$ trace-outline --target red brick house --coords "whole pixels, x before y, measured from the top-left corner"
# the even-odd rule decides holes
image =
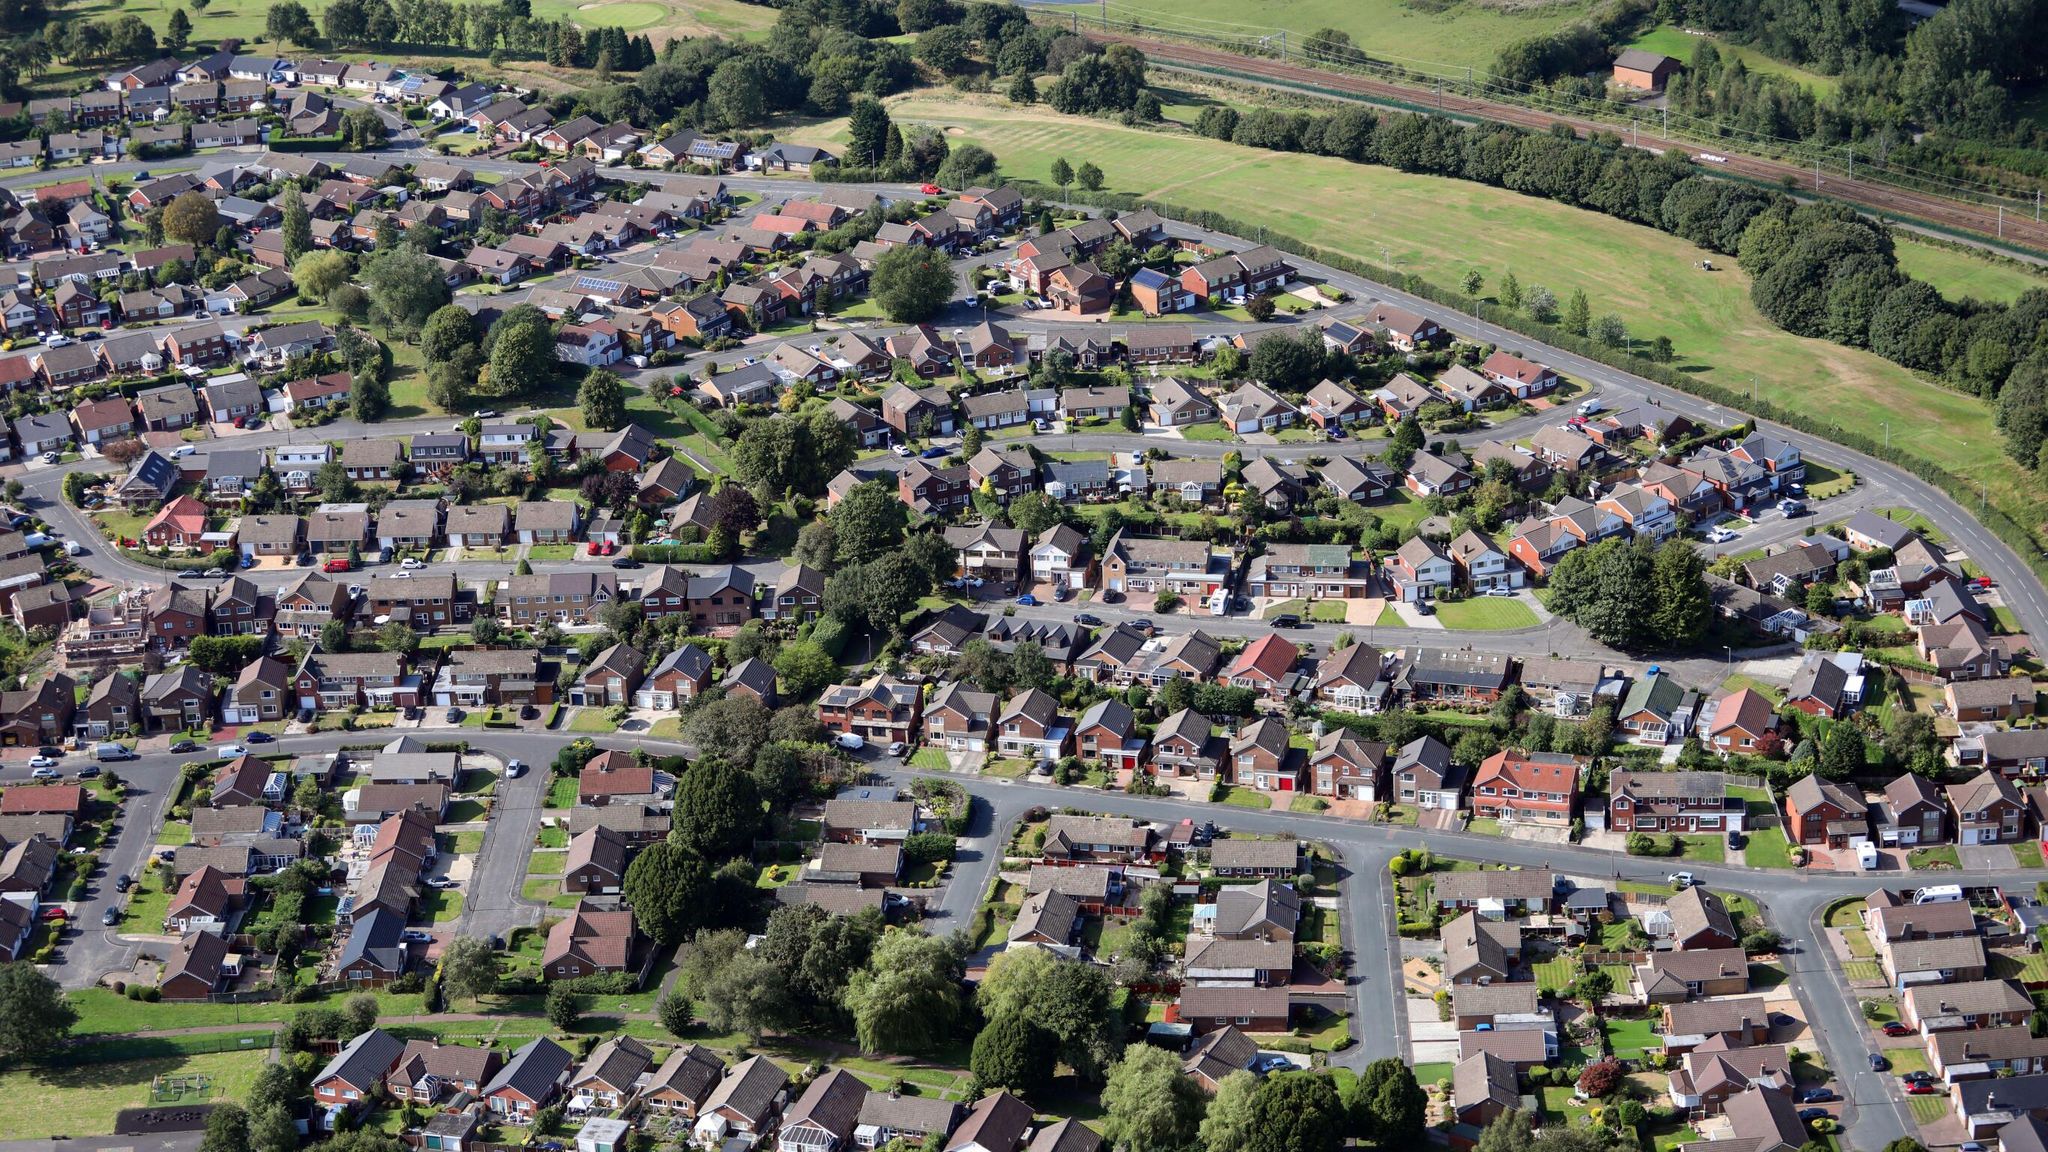
[[[859,683],[834,685],[825,689],[818,702],[818,720],[831,732],[856,734],[867,740],[884,744],[895,742],[913,743],[922,728],[922,693],[919,686],[897,680],[883,672]]]
[[[1575,817],[1581,772],[1588,762],[1586,758],[1563,754],[1505,749],[1481,762],[1472,784],[1472,803],[1474,816],[1509,823],[1569,826]]]
[[[1705,723],[1705,742],[1708,747],[1725,755],[1734,753],[1770,755],[1780,747],[1782,740],[1778,730],[1778,719],[1767,698],[1753,690],[1744,688],[1719,698]]]
[[[1787,789],[1784,801],[1787,837],[1794,843],[1808,845],[1825,844],[1833,848],[1845,847],[1851,837],[1868,834],[1868,807],[1858,791],[1809,775],[1797,781]]]

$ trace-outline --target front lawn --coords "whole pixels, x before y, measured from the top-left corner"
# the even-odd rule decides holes
[[[1909,866],[1914,869],[1956,868],[1960,866],[1959,855],[1954,845],[1938,845],[1913,849],[1908,856]]]
[[[1221,785],[1218,790],[1218,800],[1225,805],[1249,809],[1264,810],[1271,808],[1271,801],[1267,796],[1255,790],[1228,785]]]
[[[480,852],[484,839],[484,831],[465,831],[448,834],[448,852],[457,855],[472,855]]]
[[[440,889],[430,889],[418,900],[422,915],[429,924],[451,924],[461,916],[464,906],[464,897],[458,892]]]
[[[1681,856],[1685,861],[1716,864],[1723,863],[1725,859],[1725,845],[1722,836],[1715,834],[1688,834],[1679,837],[1683,850]]]
[[[1758,868],[1792,868],[1790,843],[1781,829],[1773,827],[1750,833],[1744,849],[1744,860],[1748,866]]]
[[[526,558],[530,561],[565,561],[574,560],[576,553],[576,545],[572,544],[536,544],[528,546]]]
[[[1326,811],[1330,805],[1324,798],[1304,793],[1295,795],[1290,801],[1288,809],[1290,812],[1312,814]]]
[[[617,731],[617,725],[607,717],[607,709],[600,707],[582,707],[577,710],[568,727],[570,731],[589,734],[610,734]]]
[[[455,824],[479,822],[486,819],[487,811],[486,804],[482,800],[465,798],[453,801],[449,805],[444,823]]]
[[[38,1140],[59,1136],[100,1136],[113,1134],[116,1115],[122,1110],[150,1105],[153,1084],[158,1076],[206,1077],[207,1089],[184,1096],[180,1102],[193,1104],[240,1100],[247,1095],[266,1059],[263,1050],[239,1051],[13,1071],[0,1076],[0,1128],[11,1140]]]
[[[1834,928],[1860,928],[1862,924],[1862,916],[1866,908],[1864,900],[1851,898],[1831,904],[1826,911],[1826,926]]]
[[[1236,440],[1236,434],[1219,422],[1209,422],[1182,427],[1182,438],[1191,441],[1227,442]]]
[[[572,808],[577,805],[579,793],[579,781],[574,777],[560,777],[551,782],[544,805],[548,808]]]
[[[1532,610],[1518,598],[1508,597],[1476,596],[1460,601],[1438,601],[1435,606],[1437,615],[1446,629],[1497,631],[1536,627],[1541,623]]]
[[[1348,618],[1348,606],[1344,600],[1318,600],[1310,606],[1309,615],[1312,620],[1329,623],[1344,623]]]

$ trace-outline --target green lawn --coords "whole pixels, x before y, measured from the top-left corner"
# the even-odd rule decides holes
[[[580,895],[563,892],[560,877],[530,877],[522,884],[522,895],[525,899],[563,909],[573,909],[580,901]]]
[[[155,874],[147,870],[136,877],[137,883],[131,890],[124,908],[123,931],[144,934],[160,933],[169,907],[171,892],[161,889]]]
[[[1288,811],[1298,813],[1318,813],[1328,810],[1328,802],[1322,798],[1304,793],[1295,795],[1289,802]]]
[[[1059,115],[1043,105],[1022,107],[925,92],[887,101],[897,123],[940,126],[995,153],[1007,175],[1043,179],[1055,157],[1087,156],[1104,170],[1108,189],[1157,197],[1172,205],[1246,218],[1335,252],[1455,284],[1465,270],[1478,271],[1490,288],[1511,268],[1525,284],[1538,274],[1555,293],[1584,289],[1594,314],[1614,312],[1639,339],[1668,335],[1679,352],[1678,369],[1732,390],[1747,391],[1754,375],[1759,395],[1878,440],[1888,420],[1891,446],[1939,465],[1971,484],[1980,483],[2023,525],[2048,519],[2048,491],[1990,447],[2000,443],[1990,408],[1979,399],[1923,379],[1870,353],[1784,333],[1764,318],[1749,300],[1749,277],[1720,260],[1711,274],[1697,268],[1702,251],[1675,237],[1592,212],[1459,180],[1406,173],[1316,156],[1257,152],[1184,134]],[[1520,19],[1466,4],[1441,17],[1398,6],[1391,0],[1307,0],[1286,5],[1290,22],[1365,25],[1367,48],[1385,36],[1438,46],[1440,25],[1475,17],[1537,31],[1583,14],[1577,3],[1544,6],[1542,18]],[[792,130],[794,142],[844,146],[844,118]],[[1197,10],[1228,5],[1243,23],[1278,9],[1246,9],[1236,0],[1194,0]],[[1503,33],[1499,40],[1461,41],[1490,60],[1500,44],[1529,32]],[[1331,203],[1371,203],[1371,213],[1330,214]],[[1433,28],[1417,37],[1416,20]]]
[[[1220,788],[1220,803],[1231,806],[1250,809],[1264,810],[1271,808],[1271,802],[1268,796],[1253,789],[1225,785]]]
[[[1932,1095],[1908,1096],[1907,1101],[1910,1112],[1917,1123],[1925,1125],[1935,1124],[1949,1117],[1951,1113],[1951,1105],[1948,1097],[1940,1094]]]
[[[470,855],[481,851],[485,834],[481,831],[466,831],[448,834],[448,852],[458,855]]]
[[[1744,850],[1744,862],[1751,867],[1764,868],[1788,868],[1792,866],[1789,841],[1781,829],[1773,827],[1749,833]]]
[[[1608,1017],[1602,1021],[1610,1048],[1615,1056],[1622,1059],[1638,1059],[1646,1052],[1659,1049],[1662,1043],[1653,1030],[1653,1020],[1646,1018],[1635,1019]]]
[[[1989,302],[2009,302],[2028,289],[2048,288],[2048,278],[2014,261],[1986,258],[1951,246],[1917,241],[1902,232],[1896,251],[1901,270],[1912,277],[1931,284],[1952,300],[1970,297]]]
[[[151,1085],[156,1076],[206,1076],[210,1083],[205,1093],[184,1097],[183,1102],[199,1103],[244,1100],[266,1059],[263,1049],[118,1062],[84,1064],[64,1068],[12,1071],[0,1075],[0,1129],[11,1139],[46,1139],[60,1135],[76,1137],[112,1135],[116,1113],[123,1109],[144,1107],[151,1103]]]
[[[1454,1070],[1454,1065],[1450,1063],[1427,1063],[1414,1065],[1413,1072],[1418,1083],[1426,1087],[1434,1086],[1438,1082],[1449,1078]]]
[[[1582,968],[1574,956],[1560,956],[1532,965],[1531,970],[1536,983],[1545,995],[1556,996],[1560,994],[1574,982]]]
[[[1956,868],[1960,866],[1958,853],[1954,845],[1939,845],[1913,849],[1908,856],[1909,865],[1915,869],[1941,867]]]
[[[609,734],[617,731],[617,726],[606,715],[607,709],[600,707],[582,707],[577,710],[568,727],[570,731],[589,734]]]
[[[1446,629],[1496,631],[1536,627],[1540,622],[1533,611],[1518,598],[1477,596],[1461,601],[1436,603],[1436,613]]]
[[[1194,441],[1228,442],[1236,439],[1235,433],[1219,422],[1210,422],[1183,427],[1182,432],[1183,439]]]
[[[166,821],[161,827],[153,842],[158,845],[170,847],[182,846],[191,843],[191,824],[187,821]]]
[[[1725,858],[1725,841],[1722,836],[1714,834],[1692,834],[1679,837],[1683,849],[1681,856],[1685,861],[1715,864],[1723,862]]]
[[[1885,1054],[1892,1064],[1892,1074],[1901,1076],[1914,1072],[1932,1072],[1928,1055],[1923,1048],[1906,1048],[1886,1049]]]
[[[1731,57],[1741,60],[1748,71],[1787,77],[1809,88],[1818,97],[1824,97],[1838,89],[1838,81],[1834,78],[1778,60],[1760,51],[1716,37],[1693,35],[1675,26],[1664,25],[1642,36],[1628,46],[1667,55],[1689,65],[1698,46],[1703,43],[1712,43],[1725,62]]]
[[[576,544],[534,544],[527,547],[527,558],[532,561],[565,561],[575,559]]]
[[[1826,925],[1830,927],[1849,928],[1861,928],[1861,917],[1866,908],[1865,901],[1858,899],[1850,899],[1829,905],[1826,916]]]
[[[485,804],[482,800],[465,798],[452,801],[449,805],[445,819],[446,823],[453,824],[477,822],[486,819],[487,809]]]
[[[571,838],[564,827],[548,826],[541,829],[538,834],[538,844],[543,849],[566,849]]]
[[[529,876],[540,876],[551,877],[560,876],[565,869],[566,853],[559,851],[534,851],[529,854],[526,871]]]
[[[447,890],[430,889],[419,899],[420,915],[430,924],[451,924],[461,916],[465,900],[461,893]]]
[[[551,781],[544,806],[550,808],[571,808],[576,806],[579,793],[579,781],[574,777],[562,777]]]

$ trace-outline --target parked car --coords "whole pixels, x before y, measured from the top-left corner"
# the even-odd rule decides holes
[[[1095,627],[1103,626],[1105,621],[1091,613],[1082,612],[1075,615],[1075,622],[1084,626]]]
[[[895,456],[907,458],[913,455],[912,449],[907,445],[898,443],[892,446],[891,450]]]
[[[168,751],[172,753],[186,753],[196,751],[199,747],[196,741],[188,739],[182,739],[170,745]]]
[[[919,454],[921,458],[930,459],[942,458],[949,454],[950,450],[943,447],[933,446],[927,448]]]
[[[1809,1104],[1831,1102],[1840,1099],[1839,1095],[1831,1089],[1825,1088],[1814,1088],[1806,1091],[1800,1096],[1800,1102]]]
[[[124,872],[116,877],[115,883],[116,891],[126,893],[133,885],[133,878]]]
[[[1798,1111],[1798,1118],[1803,1122],[1808,1122],[1816,1120],[1831,1118],[1831,1114],[1824,1108],[1805,1108]]]
[[[1932,1095],[1938,1093],[1939,1089],[1934,1084],[1925,1082],[1917,1082],[1905,1085],[1904,1090],[1907,1095]]]
[[[444,717],[447,723],[459,723],[463,718],[464,714],[461,708],[455,707],[450,707],[446,712]]]
[[[425,562],[415,557],[408,557],[400,562],[401,569],[412,570],[419,570],[426,567]]]
[[[1032,593],[1026,593],[1017,597],[1015,603],[1021,606],[1037,606],[1040,602]]]
[[[617,556],[610,561],[610,568],[625,570],[635,569],[640,566],[640,562],[629,556]]]
[[[60,774],[54,767],[43,766],[34,768],[31,774],[32,778],[38,780],[54,780],[59,778]]]
[[[1880,1053],[1873,1052],[1868,1054],[1868,1058],[1870,1069],[1875,1072],[1883,1072],[1889,1070],[1891,1065],[1889,1059]]]
[[[275,737],[267,732],[259,731],[253,731],[246,734],[244,739],[247,743],[254,744],[275,742]]]
[[[518,759],[512,759],[507,762],[506,773],[508,778],[515,779],[523,776],[526,770],[524,762]]]
[[[901,741],[894,741],[889,744],[887,750],[888,755],[894,757],[902,757],[907,751],[907,745]]]
[[[216,566],[208,569],[202,574],[203,578],[212,579],[219,579],[224,578],[227,574],[223,567]]]
[[[330,573],[351,571],[352,563],[347,557],[338,557],[326,561],[322,566],[322,571]]]
[[[96,764],[88,764],[77,770],[77,777],[81,780],[97,778],[101,772],[100,767]]]
[[[865,739],[857,733],[839,733],[834,738],[834,744],[843,750],[852,751],[858,751],[865,747]]]
[[[228,744],[217,747],[216,752],[219,757],[230,759],[248,755],[248,748],[241,744]]]
[[[55,757],[47,755],[38,755],[30,758],[29,763],[32,768],[54,768],[61,762]]]
[[[1901,1037],[1913,1035],[1913,1030],[1899,1021],[1891,1021],[1882,1026],[1882,1033],[1888,1037]]]
[[[1300,627],[1302,623],[1300,617],[1294,614],[1283,613],[1272,618],[1269,627],[1277,629],[1291,629]]]
[[[120,923],[122,916],[120,909],[113,907],[109,907],[103,913],[101,920],[102,924],[110,927]]]
[[[1667,875],[1667,882],[1677,889],[1687,889],[1696,883],[1695,875],[1689,871],[1682,871]]]

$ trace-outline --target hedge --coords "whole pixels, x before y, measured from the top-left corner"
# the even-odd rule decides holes
[[[343,151],[343,137],[335,135],[319,137],[295,137],[273,138],[265,142],[268,149],[274,152],[330,152]]]
[[[1421,297],[1451,310],[1518,333],[1536,341],[1739,412],[1824,439],[1868,457],[1894,465],[1937,488],[1960,506],[1972,496],[1967,481],[1933,462],[1770,401],[1703,381],[1670,367],[1530,319],[1515,312],[1412,275],[1324,250],[1290,235],[1215,212],[1124,194],[1066,190],[1026,180],[1011,185],[1028,197],[1127,211],[1145,209],[1192,226],[1268,246]],[[2048,563],[2035,536],[2003,509],[1984,506],[1975,519],[2014,552],[2035,577],[2048,584]]]

